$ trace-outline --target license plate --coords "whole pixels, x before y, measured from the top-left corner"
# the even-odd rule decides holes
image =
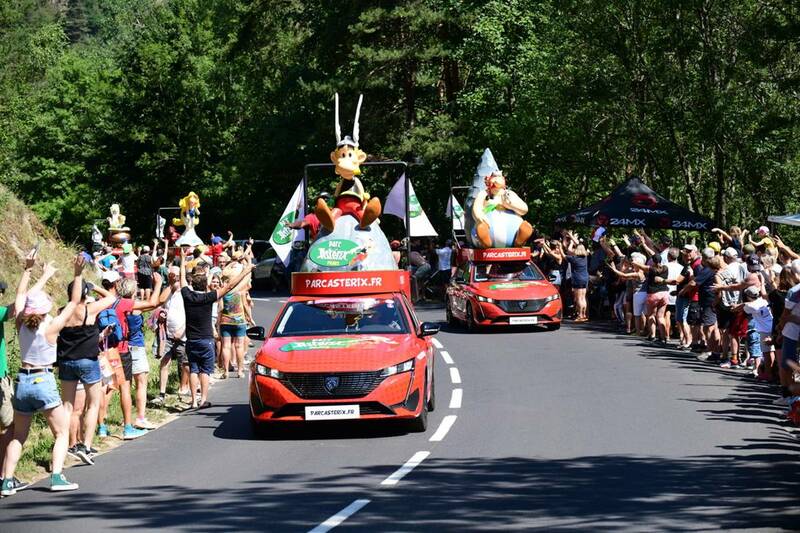
[[[509,322],[512,325],[534,325],[538,323],[538,317],[534,316],[532,317],[510,317]]]
[[[305,406],[305,420],[328,420],[351,419],[356,419],[360,417],[360,405],[354,405],[317,406]]]

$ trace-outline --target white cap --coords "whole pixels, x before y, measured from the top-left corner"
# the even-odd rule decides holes
[[[114,270],[110,270],[103,273],[102,280],[111,283],[116,283],[121,277],[118,272]]]
[[[698,250],[696,246],[692,244],[685,244],[683,247],[684,250],[691,251],[696,251]]]
[[[710,259],[716,256],[716,252],[713,248],[707,247],[705,249],[704,247],[702,254],[704,258],[709,259]]]
[[[729,247],[724,250],[724,254],[726,257],[733,258],[737,258],[739,254],[738,254],[737,250],[732,247]]]
[[[642,264],[646,262],[646,257],[642,254],[638,252],[634,252],[632,253],[631,254],[631,258],[633,261],[638,263],[642,263]]]

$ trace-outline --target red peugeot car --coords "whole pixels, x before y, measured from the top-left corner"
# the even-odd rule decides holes
[[[560,329],[562,314],[562,304],[558,290],[530,260],[530,251],[527,247],[506,249],[462,249],[459,258],[459,265],[446,291],[446,314],[448,324],[463,323],[471,332],[483,326],[495,326],[538,325],[550,330]]]
[[[249,385],[251,420],[255,434],[264,434],[277,423],[292,421],[395,419],[406,421],[412,431],[426,431],[427,414],[435,408],[434,353],[430,336],[438,332],[438,324],[419,322],[407,297],[408,273],[399,271],[337,273],[294,273],[292,285],[293,296],[285,303],[266,336],[263,328],[252,328],[247,332],[251,338],[265,340],[252,363]]]

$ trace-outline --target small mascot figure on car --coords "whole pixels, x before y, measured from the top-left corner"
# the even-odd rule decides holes
[[[363,95],[359,96],[353,129],[353,137],[346,136],[342,139],[339,117],[338,92],[335,96],[335,129],[337,145],[335,150],[330,153],[331,162],[335,165],[335,173],[341,178],[335,190],[335,196],[334,208],[330,209],[323,199],[319,199],[315,207],[315,213],[319,219],[321,224],[327,231],[332,232],[336,221],[340,216],[349,214],[358,220],[360,229],[366,229],[380,216],[382,208],[379,198],[372,197],[364,190],[363,185],[358,177],[361,173],[360,166],[366,159],[368,155],[359,148],[359,118]]]
[[[521,218],[528,212],[528,205],[515,193],[507,188],[505,176],[501,170],[497,170],[484,177],[485,189],[479,192],[475,198],[472,208],[472,214],[476,223],[475,228],[478,242],[482,248],[501,247],[522,247],[531,236],[533,232],[532,226]]]

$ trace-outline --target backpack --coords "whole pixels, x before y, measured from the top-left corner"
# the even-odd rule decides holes
[[[108,344],[111,346],[115,346],[125,339],[122,325],[119,320],[116,313],[116,307],[120,301],[118,298],[112,306],[104,310],[98,315],[97,320],[98,327],[101,331],[110,326],[112,329],[110,334],[107,338]]]

